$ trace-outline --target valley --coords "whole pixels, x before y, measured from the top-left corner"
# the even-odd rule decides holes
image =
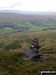
[[[13,13],[14,14],[10,13],[0,13],[0,75],[41,75],[40,72],[42,70],[56,70],[56,15],[27,15],[19,14],[21,15],[17,14]],[[45,61],[37,61],[27,60],[23,60],[22,56],[24,52],[25,49],[32,44],[32,39],[33,39],[36,38],[38,39],[39,47],[40,45],[39,52],[39,53],[45,55],[46,59]]]

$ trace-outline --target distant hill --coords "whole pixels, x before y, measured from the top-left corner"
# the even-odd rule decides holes
[[[53,14],[49,15],[47,14],[49,13],[45,14],[46,13],[39,14],[41,13],[35,14],[22,14],[22,12],[12,11],[0,11],[0,22],[15,22],[22,21],[26,21],[39,20],[44,20],[44,21],[49,19],[47,18],[50,18],[54,20],[56,20],[56,15],[51,15]]]
[[[29,15],[23,14],[11,13],[0,13],[0,22],[14,22],[23,21],[27,21],[34,20],[38,19],[38,15]],[[39,15],[39,17],[40,17],[40,16]]]
[[[52,30],[56,29],[56,15],[52,15],[46,14],[42,13],[44,14],[26,14],[18,13],[14,12],[16,13],[11,13],[11,10],[10,12],[8,11],[3,11],[5,12],[0,12],[0,31],[9,31],[13,30],[26,31],[34,31],[45,30],[43,31],[48,30]]]

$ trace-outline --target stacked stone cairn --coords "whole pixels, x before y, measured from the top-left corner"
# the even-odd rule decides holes
[[[33,60],[38,61],[36,60],[41,60],[41,56],[42,56],[39,52],[40,45],[39,47],[38,43],[38,39],[35,38],[32,40],[33,42],[29,47],[24,50],[23,59],[26,60]]]

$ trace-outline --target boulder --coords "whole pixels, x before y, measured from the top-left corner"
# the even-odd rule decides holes
[[[24,52],[23,59],[29,60],[30,59],[31,60],[34,55],[35,57],[38,53],[36,48],[31,49],[30,47],[29,47],[25,49]]]

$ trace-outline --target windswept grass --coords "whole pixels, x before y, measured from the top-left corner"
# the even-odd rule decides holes
[[[52,32],[50,29],[49,31],[35,32],[24,32],[26,33],[22,32],[14,31],[10,33],[11,32],[4,33],[6,32],[2,32],[2,35],[0,32],[0,48],[3,48],[2,52],[1,50],[0,53],[0,75],[42,75],[38,72],[40,72],[40,70],[56,70],[56,30],[52,30]],[[22,59],[22,54],[24,53],[24,49],[29,46],[32,42],[32,39],[36,37],[37,39],[38,37],[39,46],[40,44],[40,50],[39,48],[40,53],[45,54],[52,54],[50,55],[45,55],[46,57],[46,61],[44,62],[40,62],[42,61],[35,62],[30,60],[26,60],[28,61]],[[11,47],[9,51],[6,49],[4,48],[6,47],[8,46],[9,48],[8,44],[9,46],[11,44],[16,45],[16,49],[13,48],[12,50]],[[20,48],[17,46],[21,45],[21,47]],[[18,44],[15,43],[18,41]]]
[[[22,57],[21,57],[23,53],[24,52],[14,51],[4,51],[0,52],[0,75],[9,75],[7,74],[12,75],[41,75],[40,72],[42,70],[56,70],[55,66],[56,68],[56,61],[55,63],[52,59],[52,61],[50,60],[51,58],[50,56],[49,59],[50,61],[47,60],[46,62],[35,62],[28,60],[27,61],[22,59]],[[55,58],[56,59],[55,57],[52,57],[53,60]]]

